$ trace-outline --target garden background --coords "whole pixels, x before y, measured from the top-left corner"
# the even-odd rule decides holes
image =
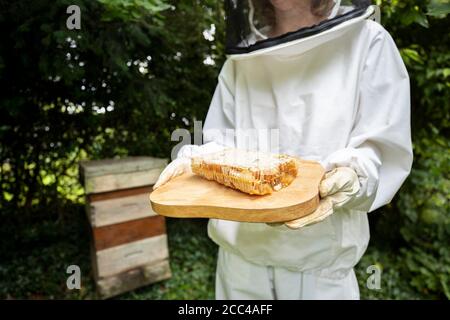
[[[167,158],[176,142],[170,143],[170,133],[177,128],[193,129],[193,119],[204,119],[224,57],[224,21],[222,0],[70,0],[8,1],[0,0],[0,11],[0,146],[0,298],[53,299],[95,299],[94,283],[90,275],[89,236],[84,210],[84,196],[78,173],[78,162],[83,159],[99,159],[132,155],[147,155]],[[382,11],[382,23],[393,36],[410,73],[412,89],[412,122],[415,159],[412,173],[392,203],[370,215],[372,237],[368,250],[357,268],[362,299],[450,299],[450,184],[449,180],[450,164],[449,119],[450,109],[450,28],[448,0],[376,0]],[[214,276],[217,248],[206,236],[206,220],[167,220],[173,278],[120,296],[125,299],[193,299],[214,297]],[[66,288],[66,267],[77,263],[82,269],[82,289],[70,291]],[[383,269],[380,290],[368,290],[365,284],[367,267],[375,263]],[[73,3],[81,7],[81,30],[66,29],[66,8]]]

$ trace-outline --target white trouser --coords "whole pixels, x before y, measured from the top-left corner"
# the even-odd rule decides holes
[[[276,299],[295,300],[333,300],[337,299],[348,300],[352,299],[359,300],[359,289],[355,274],[353,269],[344,279],[331,279],[317,276],[309,273],[292,271],[282,267],[273,267],[257,265],[250,262],[237,255],[219,247],[216,277],[216,299],[221,300],[251,300],[255,299],[268,300]]]

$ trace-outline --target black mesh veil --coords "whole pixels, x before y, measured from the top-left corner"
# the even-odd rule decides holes
[[[238,54],[247,53],[266,48],[319,33],[350,19],[363,15],[371,4],[370,0],[297,0],[225,0],[227,35],[226,50],[227,54]],[[289,19],[289,23],[285,22]]]

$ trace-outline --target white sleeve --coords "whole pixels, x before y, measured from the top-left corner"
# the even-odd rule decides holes
[[[382,27],[377,25],[377,33],[372,42],[368,52],[361,78],[359,104],[355,119],[354,126],[345,149],[336,151],[324,160],[323,165],[328,170],[340,166],[347,166],[353,168],[359,176],[361,189],[355,200],[350,203],[352,208],[365,211],[372,211],[390,202],[410,172],[413,158],[412,150],[410,120],[410,94],[409,77],[396,45],[391,37]]]

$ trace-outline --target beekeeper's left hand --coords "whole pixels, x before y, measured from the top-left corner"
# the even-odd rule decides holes
[[[332,214],[337,209],[349,204],[356,196],[360,189],[360,184],[357,173],[353,169],[346,167],[338,167],[326,173],[324,179],[320,182],[319,191],[321,199],[318,208],[311,214],[307,216],[291,221],[285,223],[286,226],[292,229],[296,229],[319,222]]]

